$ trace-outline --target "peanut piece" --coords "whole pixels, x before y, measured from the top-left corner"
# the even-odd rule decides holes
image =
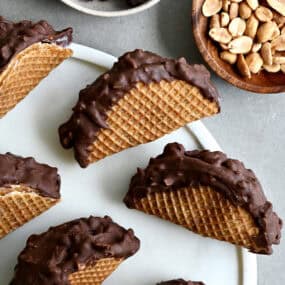
[[[285,57],[283,56],[277,56],[273,57],[273,64],[285,64]]]
[[[262,6],[260,6],[256,9],[255,14],[256,18],[260,21],[263,22],[267,22],[272,20],[273,18],[273,14],[271,10],[266,7]]]
[[[255,37],[258,29],[259,23],[259,22],[254,15],[251,15],[249,19],[247,20],[245,34],[246,35],[252,38],[253,40]]]
[[[221,59],[229,63],[230,64],[235,64],[237,60],[237,55],[227,51],[222,51],[220,55]]]
[[[276,73],[280,71],[281,69],[281,68],[280,64],[277,64],[273,65],[263,65],[263,68],[268,72],[272,73]]]
[[[232,38],[230,34],[227,29],[223,28],[214,28],[210,30],[209,35],[214,41],[216,41],[220,43],[226,44],[230,42]]]
[[[222,8],[225,12],[229,12],[230,2],[230,0],[222,0]]]
[[[236,18],[231,21],[229,26],[228,29],[229,31],[232,35],[234,37],[242,36],[244,33],[246,28],[246,24],[245,20],[244,20],[240,18]]]
[[[254,43],[251,51],[254,52],[259,52],[262,46],[262,44],[260,43]]]
[[[270,21],[263,24],[258,28],[257,35],[258,42],[259,42],[263,43],[268,41],[272,39],[274,34],[274,32],[276,29],[277,24],[274,22]]]
[[[285,2],[282,0],[267,0],[267,2],[271,8],[272,8],[282,15],[285,16]]]
[[[229,11],[229,15],[231,20],[237,17],[238,17],[239,5],[240,4],[236,3],[233,2],[230,6]]]
[[[203,5],[202,10],[203,15],[206,17],[210,17],[218,13],[222,8],[222,1],[220,0],[206,0]]]
[[[272,44],[272,48],[275,52],[275,50],[278,51],[285,51],[285,35],[282,35],[278,37],[272,41],[271,46]]]
[[[221,15],[221,26],[224,27],[228,26],[229,22],[230,22],[230,18],[228,13],[224,12],[222,12]]]
[[[256,10],[257,9],[259,5],[259,1],[257,0],[246,0],[247,3],[252,10]]]
[[[250,53],[245,59],[251,73],[256,74],[261,70],[263,63],[263,61],[261,57],[258,53]]]
[[[265,65],[272,65],[273,63],[272,53],[271,48],[271,43],[268,42],[264,44],[263,43],[260,53]]]
[[[245,77],[251,78],[251,73],[247,64],[243,55],[238,55],[237,63],[237,67],[239,71],[242,76],[247,76]]]
[[[271,40],[273,40],[279,37],[281,33],[281,32],[276,23],[275,24],[275,28],[273,33],[272,36]]]
[[[252,14],[252,10],[248,5],[246,2],[242,2],[239,6],[239,16],[243,19],[247,20]]]
[[[280,15],[280,14],[274,11],[273,12],[273,21],[276,22],[279,28],[283,27],[285,24],[285,17]]]
[[[248,53],[251,49],[253,44],[253,39],[247,36],[242,36],[232,40],[229,44],[229,51],[235,54],[244,54]]]

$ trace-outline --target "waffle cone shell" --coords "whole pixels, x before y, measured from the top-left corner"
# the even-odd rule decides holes
[[[28,187],[24,186],[12,186],[8,188],[0,188],[0,239],[6,235],[47,210],[56,204],[60,200],[41,196],[32,189]]]
[[[146,85],[142,83],[138,83],[135,88],[131,89],[107,114],[107,121],[108,129],[102,129],[96,134],[96,139],[88,148],[88,163],[94,162],[112,154],[116,153],[128,148],[155,140],[183,126],[187,123],[209,116],[213,115],[219,112],[219,107],[217,102],[213,102],[206,99],[198,88],[185,82],[180,80],[175,80],[170,82],[164,81],[157,83],[151,83]]]
[[[248,248],[253,252],[262,252],[262,249],[257,246],[256,239],[259,234],[259,229],[256,225],[252,217],[247,211],[240,207],[234,205],[221,194],[210,187],[198,186],[200,187],[193,187],[183,188],[176,191],[148,194],[147,197],[133,200],[133,207],[148,214],[154,215],[182,226],[198,234],[220,240],[229,242],[233,244]]]
[[[85,266],[80,270],[79,271],[74,273],[69,276],[69,281],[71,285],[100,285],[108,276],[112,274],[120,264],[123,260],[124,259],[107,258],[103,258],[105,259],[102,259],[97,262],[91,263],[86,266]]]
[[[0,75],[0,118],[4,116],[9,111],[35,88],[40,82],[43,79],[57,66],[64,60],[72,55],[72,50],[53,44],[36,43],[14,56],[8,65]]]

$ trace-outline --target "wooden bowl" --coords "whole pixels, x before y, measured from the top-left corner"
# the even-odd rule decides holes
[[[240,75],[235,66],[228,64],[219,57],[219,51],[217,45],[208,36],[208,20],[202,13],[202,6],[205,0],[192,0],[192,24],[194,36],[197,46],[204,59],[216,74],[236,87],[246,90],[258,93],[279,93],[285,91],[285,74],[281,72],[275,73],[270,73],[263,71],[258,74],[252,76],[252,78],[247,78]]]

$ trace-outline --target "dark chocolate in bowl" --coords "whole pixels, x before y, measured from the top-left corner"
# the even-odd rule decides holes
[[[77,5],[81,5],[85,8],[87,8],[105,12],[118,12],[126,10],[129,10],[133,8],[136,8],[151,1],[152,0],[76,0],[74,1]]]

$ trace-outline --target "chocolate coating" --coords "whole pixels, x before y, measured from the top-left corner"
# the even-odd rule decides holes
[[[140,5],[149,1],[150,0],[126,0],[127,5],[129,5],[131,7],[135,7]],[[94,0],[85,0],[83,1],[87,1],[89,2]],[[108,1],[106,0],[99,0],[102,2]]]
[[[16,23],[7,20],[0,16],[0,72],[9,62],[12,58],[14,56],[25,49],[33,44],[41,42],[46,43],[51,43],[59,45],[64,47],[69,44],[72,40],[72,28],[68,28],[64,30],[60,31],[55,31],[50,24],[45,21],[40,21],[36,23],[31,22],[26,20]]]
[[[139,248],[140,242],[134,235],[133,230],[127,230],[115,223],[108,217],[100,218],[92,217],[78,219],[49,229],[48,231],[39,235],[32,235],[28,240],[25,248],[18,257],[18,263],[15,269],[15,275],[10,285],[66,285],[70,284],[68,279],[70,274],[78,271],[82,266],[86,265],[90,262],[95,262],[101,259],[108,258],[127,258],[136,253]]]
[[[124,54],[114,65],[112,69],[99,77],[94,83],[88,86],[80,92],[79,101],[73,109],[73,115],[68,121],[59,128],[60,141],[64,148],[74,148],[75,157],[83,168],[88,165],[88,157],[89,155],[88,148],[94,141],[98,132],[102,128],[108,128],[106,123],[107,117],[107,112],[125,95],[140,82],[146,84],[153,82],[158,82],[165,80],[169,82],[175,80],[182,80],[198,87],[206,98],[212,101],[218,102],[218,92],[210,80],[210,74],[204,66],[200,65],[189,65],[184,58],[177,60],[163,58],[153,53],[141,50],[137,50]]]
[[[149,1],[150,0],[127,0],[127,4],[132,7],[138,6],[145,3]]]
[[[159,283],[156,285],[205,285],[204,283],[200,282],[184,281],[186,280],[180,279],[175,279],[177,280],[172,280]]]
[[[184,147],[177,143],[171,143],[166,146],[163,153],[157,157],[151,159],[146,169],[138,169],[137,174],[132,178],[129,190],[124,199],[124,201],[129,208],[134,208],[133,199],[140,199],[152,193],[174,191],[185,187],[202,185],[211,187],[220,193],[235,205],[244,208],[250,213],[260,230],[259,234],[256,238],[256,243],[260,248],[260,253],[269,254],[272,252],[271,244],[278,244],[281,237],[281,233],[282,221],[272,209],[272,204],[268,202],[264,194],[261,186],[253,171],[245,168],[242,162],[227,158],[226,154],[217,151],[215,152],[204,150],[185,151]]]
[[[60,198],[60,176],[58,175],[57,168],[51,167],[45,164],[41,164],[35,161],[33,157],[25,158],[11,154],[10,152],[6,154],[0,154],[0,187],[9,187],[13,185],[24,185],[29,187],[33,189],[42,196],[56,199]]]

